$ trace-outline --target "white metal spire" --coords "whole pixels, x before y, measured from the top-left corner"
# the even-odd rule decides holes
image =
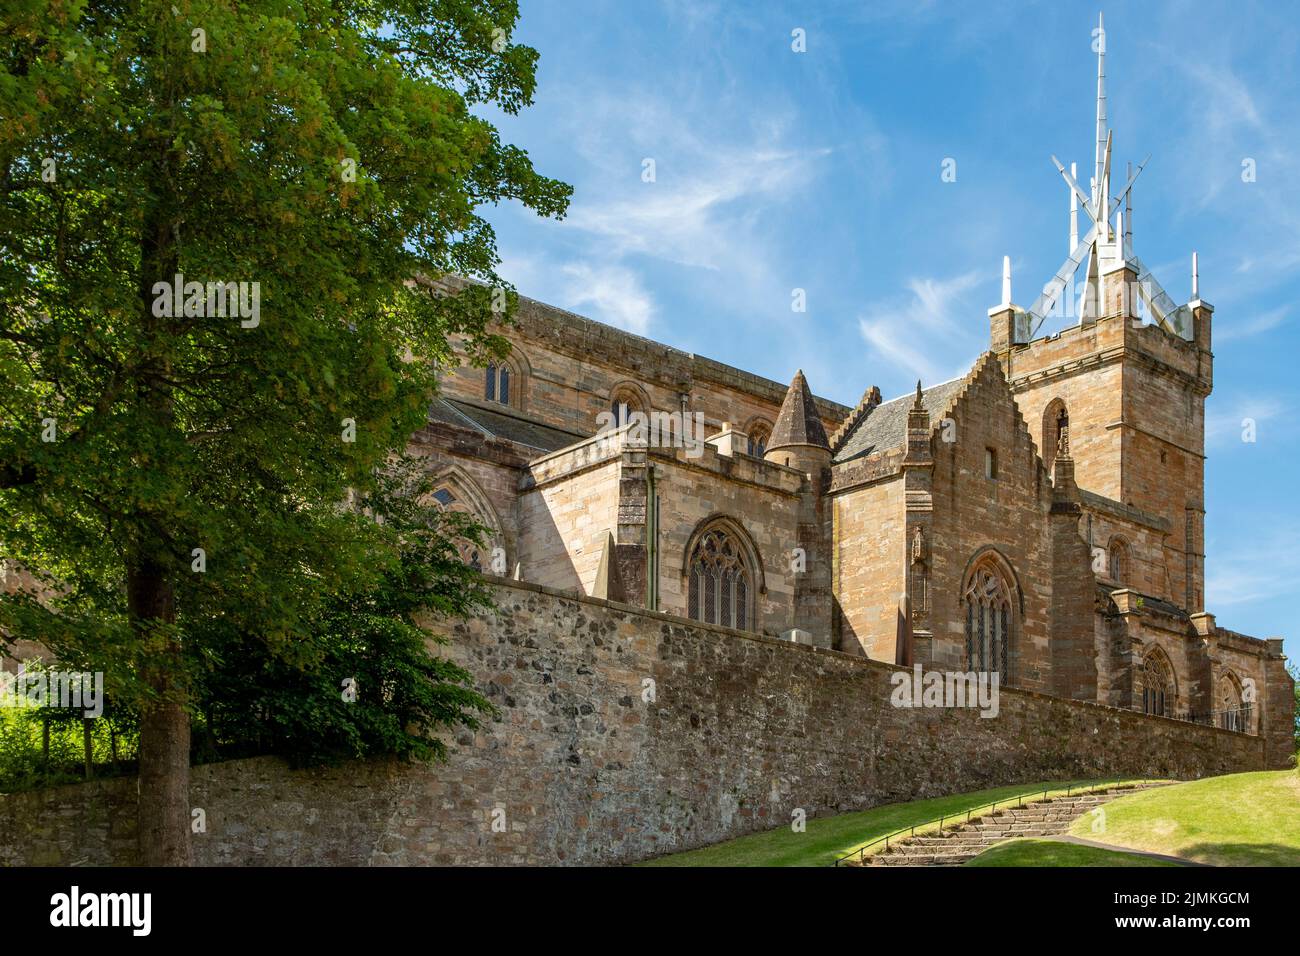
[[[1197,252],[1193,251],[1192,256],[1192,287],[1191,294],[1192,300],[1199,299],[1199,279],[1198,256]]]
[[[1074,191],[1070,189],[1070,235],[1068,252],[1072,255],[1078,244],[1078,198]],[[1077,163],[1071,162],[1071,177],[1077,180]]]
[[[1093,201],[1096,207],[1101,208],[1097,203],[1102,189],[1104,153],[1106,146],[1106,103],[1104,66],[1106,43],[1103,14],[1099,13],[1098,27],[1093,39],[1098,53],[1095,165]]]
[[[1105,75],[1106,31],[1102,14],[1093,33],[1093,48],[1097,55],[1097,74],[1094,170],[1088,192],[1079,184],[1077,164],[1072,163],[1068,172],[1055,156],[1050,157],[1070,191],[1070,254],[1023,316],[1023,325],[1017,324],[1017,342],[1029,342],[1059,303],[1078,302],[1080,322],[1102,318],[1102,283],[1119,270],[1131,270],[1137,278],[1133,288],[1136,299],[1126,309],[1144,305],[1155,322],[1166,330],[1190,340],[1192,332],[1191,310],[1186,305],[1178,306],[1161,287],[1150,270],[1134,252],[1132,242],[1132,188],[1148,161],[1128,166],[1127,180],[1118,194],[1111,191],[1113,133],[1107,126]],[[1075,276],[1082,268],[1084,276],[1078,299],[1072,294]],[[1193,298],[1199,297],[1199,282],[1195,258],[1193,265]],[[1080,209],[1086,218],[1086,234],[1080,236],[1078,221]],[[1009,302],[1006,268],[1004,261],[1004,304]]]
[[[1002,275],[1002,305],[1010,305],[1012,301],[1011,292],[1011,261],[1009,256],[1004,256]]]
[[[1126,187],[1124,195],[1124,214],[1123,219],[1125,226],[1122,249],[1125,257],[1132,251],[1132,208],[1131,201],[1132,191],[1130,187]],[[1126,182],[1131,183],[1133,179],[1132,162],[1126,164]]]

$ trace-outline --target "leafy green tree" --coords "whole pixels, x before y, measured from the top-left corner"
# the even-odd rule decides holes
[[[1295,697],[1294,718],[1294,737],[1297,762],[1300,763],[1300,666],[1291,661],[1285,666],[1293,681],[1293,689]]]
[[[493,711],[475,690],[465,669],[427,653],[428,633],[420,626],[423,616],[458,617],[489,606],[481,575],[461,560],[456,541],[481,542],[482,529],[463,514],[445,513],[427,502],[434,489],[432,479],[416,460],[406,459],[388,466],[360,505],[394,537],[393,559],[375,580],[356,592],[332,594],[317,610],[298,649],[308,660],[294,663],[270,651],[257,633],[234,633],[204,643],[220,650],[203,663],[193,690],[209,757],[275,752],[300,765],[382,756],[427,760],[445,757],[445,745],[437,730],[456,724],[476,726],[478,716]]]
[[[337,595],[365,593],[394,562],[392,537],[341,501],[374,488],[378,470],[421,424],[455,338],[477,359],[504,347],[486,328],[494,302],[496,248],[483,208],[510,199],[544,216],[563,215],[570,188],[542,176],[473,109],[487,104],[512,113],[531,102],[537,53],[509,40],[518,16],[515,0],[64,0],[11,0],[0,15],[0,499],[4,558],[42,574],[43,603],[29,591],[0,599],[0,626],[105,669],[107,690],[140,713],[140,859],[145,864],[182,865],[190,862],[188,788],[192,683],[233,635],[256,635],[275,659],[306,667],[320,650],[303,638]],[[454,273],[481,280],[459,296],[434,296],[411,280]]]

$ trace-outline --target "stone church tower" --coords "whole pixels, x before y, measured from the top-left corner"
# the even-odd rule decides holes
[[[1032,307],[1024,311],[1011,303],[1009,266],[1004,265],[1003,303],[990,310],[992,344],[1049,471],[1061,431],[1067,429],[1079,485],[1122,505],[1139,524],[1150,517],[1140,535],[1160,535],[1160,547],[1153,559],[1134,565],[1133,543],[1121,535],[1110,548],[1112,527],[1091,527],[1088,538],[1129,582],[1195,613],[1204,610],[1204,459],[1205,401],[1212,388],[1211,319],[1214,307],[1200,299],[1194,252],[1191,301],[1177,307],[1133,250],[1132,190],[1146,163],[1131,169],[1119,194],[1111,196],[1113,134],[1106,125],[1104,24],[1099,24],[1095,173],[1087,191],[1052,157],[1071,192],[1069,257]],[[1046,319],[1075,318],[1078,323],[1049,338],[1033,339]],[[1092,226],[1081,240],[1078,221],[1080,210]]]
[[[992,347],[1048,471],[1059,486],[1059,456],[1068,448],[1070,480],[1080,488],[1081,526],[1101,589],[1098,624],[1099,697],[1108,703],[1152,712],[1221,713],[1238,701],[1246,701],[1281,668],[1275,641],[1246,643],[1242,636],[1220,628],[1205,610],[1205,403],[1213,387],[1212,306],[1201,298],[1196,254],[1192,253],[1191,296],[1178,306],[1134,251],[1132,189],[1145,164],[1129,169],[1124,186],[1112,196],[1113,133],[1106,125],[1105,36],[1103,27],[1098,57],[1095,171],[1086,189],[1053,157],[1071,197],[1068,259],[1027,310],[1012,303],[1009,265],[1004,261],[1003,302],[989,311]],[[1055,335],[1035,337],[1047,319],[1074,321]],[[1241,661],[1239,651],[1269,660],[1264,668]],[[1079,236],[1080,212],[1090,227]]]

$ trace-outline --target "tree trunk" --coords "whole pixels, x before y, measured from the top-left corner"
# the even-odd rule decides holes
[[[92,719],[83,716],[83,726],[84,772],[86,781],[92,779],[93,775],[93,752]]]
[[[152,696],[141,708],[138,783],[138,847],[141,866],[187,866],[191,865],[189,787],[191,729],[180,639],[176,631],[176,602],[173,577],[177,572],[177,558],[162,538],[172,516],[165,514],[140,514],[127,563],[128,614],[148,652],[143,676]],[[162,432],[179,428],[169,378],[172,367],[171,343],[175,334],[167,318],[152,315],[153,285],[160,280],[170,281],[180,267],[178,246],[182,203],[176,188],[181,155],[163,130],[146,134],[157,149],[152,175],[158,190],[146,207],[141,229],[140,319],[147,336],[137,381],[141,410],[150,428]]]
[[[160,648],[150,654],[155,663],[144,676],[155,697],[142,708],[139,746],[138,845],[141,866],[186,866],[191,865],[189,787],[190,751],[190,722],[186,707],[180,644],[170,633]],[[145,559],[127,573],[131,617],[142,630],[142,638],[151,642],[159,640],[150,625],[169,627],[175,620],[174,591],[162,567]]]

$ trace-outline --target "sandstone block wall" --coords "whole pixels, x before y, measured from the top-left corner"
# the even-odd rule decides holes
[[[1076,466],[1076,480],[1079,487],[1120,500],[1122,439],[1120,431],[1110,426],[1123,419],[1123,365],[1118,361],[1123,351],[1123,320],[1117,317],[1066,329],[1058,334],[1003,354],[1002,362],[1020,408],[1044,462],[1054,457],[1055,448],[1043,448],[1044,413],[1056,398],[1063,400],[1068,410],[1070,427],[1070,450]]]
[[[721,455],[712,447],[706,447],[699,459],[688,458],[683,450],[658,449],[650,456],[657,470],[657,492],[660,498],[660,523],[658,545],[661,611],[686,617],[688,604],[688,546],[696,530],[708,519],[724,516],[743,530],[761,572],[753,584],[755,612],[753,631],[775,636],[794,625],[796,591],[800,583],[791,566],[791,552],[798,544],[801,478],[795,471],[741,454],[731,456]],[[829,635],[824,631],[813,638],[829,646]]]
[[[535,461],[529,471],[530,487],[519,495],[518,520],[522,532],[519,559],[522,578],[559,589],[581,589],[583,594],[591,593],[608,533],[618,534],[622,446],[616,441],[607,442],[593,438]]]
[[[1265,739],[1023,691],[1005,690],[997,718],[981,718],[976,710],[904,709],[889,705],[891,665],[524,586],[495,585],[499,614],[454,624],[451,649],[501,711],[499,721],[456,735],[450,763],[433,768],[378,763],[293,773],[274,760],[239,761],[196,769],[191,802],[207,811],[207,833],[195,836],[197,862],[215,864],[617,864],[788,824],[796,807],[813,816],[1009,783],[1118,775],[1189,778],[1265,767]],[[0,798],[0,864],[129,863],[134,861],[134,780],[118,780]]]
[[[1052,499],[1028,427],[1006,389],[996,362],[984,362],[950,409],[955,441],[933,440],[934,472],[933,556],[931,579],[931,619],[934,623],[933,655],[938,667],[965,669],[965,611],[962,594],[972,560],[985,549],[993,548],[1012,569],[1013,606],[1010,671],[1015,686],[1047,691],[1051,688],[1053,585],[1052,528],[1047,517]],[[996,452],[997,478],[985,477],[985,450]],[[1085,606],[1073,608],[1077,619],[1088,620],[1092,611],[1091,599]],[[1086,558],[1077,573],[1088,574]]]
[[[1045,412],[1060,398],[1069,411],[1071,453],[1076,462],[1076,480],[1081,488],[1161,518],[1169,528],[1160,542],[1140,537],[1131,543],[1153,594],[1196,611],[1204,607],[1204,404],[1212,383],[1207,324],[1197,343],[1188,342],[1153,325],[1143,325],[1122,314],[1111,314],[1099,320],[1066,329],[1056,335],[1003,351],[998,355],[1044,461],[1051,460],[1052,449],[1044,449]]]
[[[651,406],[642,410],[681,411],[684,399],[688,411],[702,413],[711,435],[726,421],[739,430],[754,422],[774,423],[786,390],[785,385],[700,356],[694,355],[521,296],[514,324],[495,329],[513,343],[510,363],[520,377],[511,404],[549,424],[581,433],[595,433],[598,413],[609,410],[614,392],[626,385]],[[449,374],[442,386],[448,397],[484,398],[484,370],[464,365]],[[826,432],[831,433],[851,409],[825,399],[817,399]]]
[[[838,602],[836,643],[841,651],[887,661],[895,660],[898,601],[905,588],[906,512],[903,481],[900,475],[873,484],[861,486],[830,499],[834,590]]]

